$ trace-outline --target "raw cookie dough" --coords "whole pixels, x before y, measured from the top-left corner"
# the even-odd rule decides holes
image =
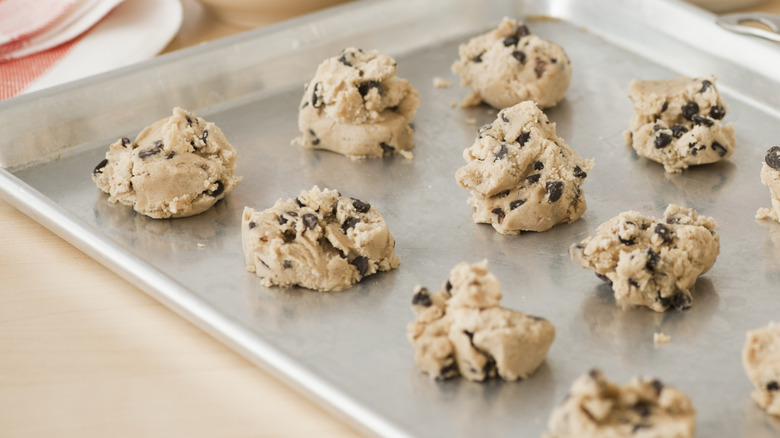
[[[382,216],[377,209],[368,203],[357,199],[341,196],[338,191],[326,189],[321,190],[316,186],[309,191],[302,191],[297,198],[277,201],[273,207],[260,212],[248,207],[244,208],[242,224],[242,244],[248,271],[256,273],[261,279],[264,286],[298,286],[321,291],[339,291],[348,288],[368,275],[398,267],[399,261],[394,252],[395,243]]]
[[[768,187],[771,195],[772,209],[763,208],[759,209],[756,216],[758,219],[769,218],[780,222],[780,146],[774,146],[767,151],[760,175],[762,183]]]
[[[414,147],[412,139],[414,133],[410,124],[419,104],[419,93],[404,79],[396,77],[396,62],[393,58],[379,54],[375,51],[365,52],[355,48],[346,48],[338,56],[327,59],[320,64],[313,79],[306,86],[299,110],[299,129],[303,135],[294,141],[305,148],[329,150],[355,158],[380,157],[398,152],[407,157],[412,157],[408,150]]]
[[[133,207],[137,212],[153,218],[173,218],[190,216],[203,212],[231,192],[242,178],[234,176],[236,153],[220,129],[215,125],[179,107],[173,109],[173,115],[158,121],[141,131],[133,142],[124,137],[111,144],[105,159],[96,166],[91,176],[99,189],[109,194],[109,201]]]
[[[663,164],[666,172],[678,173],[692,165],[712,163],[731,156],[736,145],[733,125],[729,123],[724,126],[721,121],[726,114],[727,108],[715,86],[716,76],[708,76],[700,78],[682,77],[668,80],[648,81],[632,81],[629,87],[629,92],[634,108],[634,113],[631,119],[628,142],[636,151],[638,155]]]
[[[506,380],[525,379],[537,369],[544,359],[555,336],[555,327],[546,319],[503,308],[498,305],[502,297],[499,280],[487,270],[487,260],[476,264],[460,263],[451,270],[449,278],[438,292],[432,293],[418,285],[412,300],[412,308],[417,318],[407,326],[407,337],[415,350],[415,361],[419,369],[434,379],[445,379],[461,375],[470,380],[479,381],[498,376]]]
[[[614,438],[631,437],[654,438],[689,438],[695,435],[695,412],[690,399],[685,393],[673,387],[663,385],[659,380],[647,378],[633,378],[627,385],[619,386],[606,379],[600,371],[593,370],[575,381],[563,402],[552,411],[548,424],[549,431],[546,438]]]
[[[780,417],[780,324],[771,323],[766,327],[748,332],[743,350],[742,359],[743,365],[748,377],[756,388],[752,394],[753,398],[758,405],[772,415]]]
[[[599,226],[596,235],[570,247],[570,258],[581,267],[594,270],[599,278],[608,283],[613,290],[618,306],[644,305],[658,312],[664,312],[671,307],[678,309],[688,309],[693,301],[690,290],[699,276],[707,272],[713,265],[719,253],[719,237],[714,231],[718,224],[710,217],[697,216],[696,211],[669,204],[660,222],[634,211],[624,212]]]
[[[483,101],[498,109],[509,107],[523,101],[533,100],[542,108],[555,106],[563,97],[569,85],[572,71],[570,62],[562,47],[532,34],[526,25],[509,18],[504,18],[497,29],[471,39],[468,43],[459,46],[459,60],[452,65],[452,72],[461,75],[461,86],[470,86],[472,90],[462,103],[463,107],[476,105]]]
[[[456,172],[456,178],[461,187],[470,189],[472,194],[468,201],[474,207],[473,218],[476,223],[489,223],[501,234],[515,234],[521,231],[545,231],[557,224],[574,222],[587,210],[584,193],[580,187],[593,165],[593,160],[582,160],[556,133],[555,126],[533,102],[523,102],[499,112],[497,118],[493,123],[482,127],[474,144],[462,153],[467,164]]]

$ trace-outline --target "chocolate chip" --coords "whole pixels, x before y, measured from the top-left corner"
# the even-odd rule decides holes
[[[317,137],[315,132],[311,129],[308,130],[308,131],[310,135],[313,139],[312,140],[312,144],[316,146],[317,145],[320,143],[320,139]]]
[[[521,37],[527,36],[531,34],[530,29],[524,24],[522,24],[517,27],[515,34],[518,38],[523,38]]]
[[[495,158],[494,162],[495,161],[500,160],[506,157],[508,150],[506,145],[502,144],[500,147],[499,151],[494,154]]]
[[[651,384],[656,391],[656,395],[660,395],[664,387],[663,383],[656,379],[651,380]]]
[[[224,191],[224,186],[222,182],[220,181],[216,181],[217,187],[216,189],[207,193],[208,195],[213,197],[217,197],[223,193]]]
[[[419,305],[425,307],[430,307],[433,303],[430,297],[429,292],[426,288],[422,288],[416,293],[415,293],[412,299],[412,305]]]
[[[108,159],[103,159],[103,160],[99,162],[97,166],[94,168],[92,173],[94,174],[103,173],[102,169],[108,164]]]
[[[668,134],[664,133],[662,133],[658,135],[654,141],[654,145],[656,149],[660,149],[668,146],[672,141],[672,136]]]
[[[765,161],[767,165],[776,170],[780,170],[780,146],[774,146],[768,150],[765,156]]]
[[[295,200],[294,200],[297,205],[301,208],[305,207],[305,203],[304,205],[301,200],[297,197],[296,196]]]
[[[287,223],[289,221],[282,215],[280,215],[278,219],[280,225],[283,225]]]
[[[507,189],[498,193],[493,196],[495,198],[502,198],[508,196],[510,192],[511,191]]]
[[[252,221],[248,223],[248,228],[251,229],[255,228],[256,227],[256,223]],[[281,220],[281,217],[280,218]]]
[[[346,219],[342,225],[342,229],[345,234],[347,233],[348,229],[353,228],[357,225],[356,224],[360,222],[360,219],[356,217],[351,217]]]
[[[295,232],[294,232],[290,230],[286,230],[286,232],[285,230],[282,237],[285,242],[286,243],[290,243],[295,240],[296,236]]]
[[[283,262],[283,267],[284,269],[288,269],[292,268],[292,263],[290,261],[286,260],[284,261]]]
[[[521,146],[519,147],[523,147],[529,139],[530,137],[530,132],[522,131],[518,137],[517,136],[516,142]]]
[[[525,64],[526,57],[525,53],[519,50],[513,50],[512,55],[516,60],[522,64]]]
[[[506,47],[512,46],[517,44],[518,43],[518,39],[517,37],[513,35],[514,36],[505,37],[503,40],[503,45]]]
[[[376,88],[379,95],[381,96],[383,93],[382,87],[379,81],[371,80],[358,85],[358,90],[361,96],[365,98],[365,96],[369,93],[372,88]]]
[[[346,53],[343,53],[338,59],[341,63],[347,66],[351,67],[352,65],[346,58]]]
[[[682,106],[681,110],[682,116],[689,120],[692,120],[693,116],[699,113],[699,107],[697,103],[693,101],[691,101]]]
[[[712,82],[708,80],[703,80],[701,90],[700,88],[699,93],[703,93],[705,91],[711,86],[712,86]]]
[[[371,207],[371,205],[370,204],[357,199],[353,199],[353,208],[360,213],[367,213]]]
[[[166,157],[166,159],[171,159],[175,156],[175,152],[173,151],[171,151]]]
[[[385,142],[381,142],[380,145],[383,151],[383,153],[392,153],[395,149],[395,147]]]
[[[766,385],[766,389],[769,391],[776,391],[780,390],[780,383],[779,385],[777,381],[771,381]]]
[[[711,119],[699,115],[695,115],[693,116],[692,117],[692,121],[697,125],[703,125],[709,127],[713,126],[715,122]]]
[[[316,216],[316,215],[309,213],[302,215],[302,220],[307,229],[314,229],[318,224],[318,220]]]
[[[711,148],[715,151],[717,152],[720,157],[724,157],[727,153],[728,152],[726,148],[722,145],[716,141],[713,141],[712,145],[711,143]]]
[[[507,119],[503,110],[499,113],[500,118],[506,123],[508,123],[510,122],[508,118]]]
[[[672,132],[674,137],[675,138],[679,139],[684,134],[688,132],[688,128],[683,125],[679,124],[676,124],[671,127]]]
[[[710,108],[710,112],[709,113],[712,118],[717,120],[721,120],[725,115],[725,110],[723,106],[719,105],[715,105]]]
[[[661,126],[657,124],[656,123],[653,127],[653,131],[654,133],[661,129]]]
[[[632,279],[628,279],[628,281],[629,285],[635,287],[635,288],[639,288],[639,283]]]
[[[544,168],[544,164],[540,161],[536,161],[534,164],[534,169],[537,170],[543,170]]]
[[[526,178],[527,181],[532,184],[537,182],[540,180],[541,176],[541,174],[532,174]]]
[[[510,211],[515,209],[523,205],[526,201],[521,199],[517,199],[519,200],[512,201],[510,204]]]
[[[665,112],[668,108],[668,101],[664,101],[664,102],[660,111],[661,113]]]
[[[652,425],[650,424],[638,423],[640,424],[636,424],[633,426],[632,433],[634,433],[639,430],[642,429],[648,428],[652,428]]]
[[[674,240],[674,232],[672,229],[661,223],[657,223],[653,231],[662,239],[664,243],[669,244]]]
[[[563,193],[564,183],[561,181],[548,181],[546,184],[546,189],[548,196],[550,202],[555,202],[560,199]]]
[[[445,362],[444,366],[441,368],[439,377],[444,379],[458,375],[458,368],[457,363],[454,358],[455,357],[449,356]]]
[[[542,60],[537,60],[536,66],[535,66],[534,70],[537,78],[541,78],[543,76],[546,64],[546,62]]]
[[[640,401],[633,406],[633,410],[638,413],[641,417],[646,417],[650,415],[652,410],[652,406],[649,403]]]
[[[449,293],[452,289],[453,287],[450,281],[448,279],[447,282],[445,284],[445,290]]]
[[[485,53],[483,52],[471,58],[471,61],[477,63],[481,63],[482,61],[482,55]]]
[[[595,275],[601,280],[606,283],[611,287],[612,287],[613,283],[611,279],[609,279],[606,275],[597,273]]]
[[[499,224],[501,223],[505,216],[503,209],[497,207],[491,210],[492,213],[497,215]]]
[[[129,138],[125,137],[123,137],[121,138],[122,146],[126,148],[129,144],[130,146],[130,142]]]
[[[188,125],[191,126],[193,122],[193,121],[189,115],[185,115],[185,119],[186,119]]]
[[[557,59],[555,58],[550,58],[550,62],[554,64],[557,63]]]
[[[321,82],[317,82],[313,88],[311,100],[313,107],[318,109],[325,105],[322,96],[323,91],[322,90],[323,87]]]
[[[207,140],[209,136],[209,134],[208,130],[205,130],[202,132],[201,139],[204,143],[207,143]]]
[[[368,259],[363,256],[358,256],[349,263],[357,268],[360,275],[362,278],[368,270]]]
[[[579,166],[575,166],[575,167],[573,170],[573,175],[577,178],[585,178],[587,177],[587,173],[580,168]]]
[[[163,145],[162,141],[156,141],[153,148],[147,149],[149,150],[139,152],[138,155],[139,158],[144,159],[152,155],[154,155],[160,153],[163,147]]]
[[[678,291],[675,295],[671,297],[671,305],[679,310],[683,310],[687,309],[691,306],[692,302],[692,298],[686,293],[682,291]]]
[[[650,248],[647,248],[647,259],[645,267],[648,271],[654,272],[660,261],[660,255]]]
[[[622,237],[618,236],[619,241],[623,244],[627,246],[630,246],[636,244],[636,241],[634,237],[632,237],[628,239],[623,239]]]

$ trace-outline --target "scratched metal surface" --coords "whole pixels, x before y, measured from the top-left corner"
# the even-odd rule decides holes
[[[776,141],[778,83],[761,73],[761,66],[779,65],[772,47],[741,39],[708,24],[709,16],[678,2],[606,1],[493,2],[490,8],[475,7],[466,1],[435,2],[413,9],[414,2],[372,2],[338,9],[65,87],[0,104],[0,120],[8,140],[0,146],[0,191],[3,197],[230,346],[344,416],[367,433],[390,436],[541,436],[549,414],[575,378],[595,366],[620,383],[635,375],[652,375],[689,393],[697,410],[698,437],[776,437],[780,426],[755,406],[739,359],[745,332],[780,316],[780,224],[754,221],[755,210],[770,203],[758,176],[764,151]],[[473,142],[478,126],[496,117],[490,108],[455,109],[450,105],[467,94],[462,88],[434,89],[434,75],[458,81],[448,72],[460,42],[496,24],[502,15],[526,16],[543,14],[563,20],[531,20],[530,30],[565,47],[575,72],[564,102],[547,112],[561,136],[582,156],[597,162],[584,185],[589,209],[580,221],[541,233],[504,236],[471,221],[468,193],[456,185],[453,172],[462,165],[461,151]],[[326,294],[297,289],[264,288],[244,267],[240,241],[240,212],[245,205],[263,208],[317,184],[373,203],[382,213],[396,239],[401,268],[370,277],[344,293]],[[404,328],[412,318],[410,299],[416,283],[438,288],[456,262],[486,260],[503,285],[504,306],[549,318],[558,332],[545,364],[527,381],[474,383],[462,381],[433,382],[416,370]],[[204,214],[184,219],[154,221],[107,201],[90,180],[90,172],[114,137],[131,134],[169,112],[174,104],[189,107],[220,126],[237,150],[243,182],[229,197]],[[619,310],[605,285],[569,260],[566,248],[588,235],[603,221],[629,208],[659,217],[668,203],[684,204],[719,221],[722,251],[713,269],[696,283],[692,309],[659,314],[646,309]],[[346,45],[377,47],[397,57],[400,73],[421,92],[421,106],[415,118],[415,157],[353,161],[332,153],[303,150],[289,143],[297,134],[296,114],[302,83],[312,74],[317,63]],[[725,120],[735,124],[740,147],[729,161],[688,170],[680,175],[665,175],[661,166],[636,156],[622,141],[631,110],[626,89],[630,80],[712,73],[722,76],[719,85],[731,109]],[[43,123],[18,126],[9,120],[46,109]],[[741,59],[742,44],[766,56],[752,64]],[[672,342],[658,349],[653,344],[653,332],[670,334]],[[339,27],[358,18],[366,23],[351,33]],[[694,28],[667,32],[680,19],[694,23]],[[721,44],[716,52],[701,49],[706,41]],[[225,64],[201,62],[207,56],[217,56]],[[660,24],[653,18],[662,12],[669,18]],[[170,76],[192,70],[192,78]]]

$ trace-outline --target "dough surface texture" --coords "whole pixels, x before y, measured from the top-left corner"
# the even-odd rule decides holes
[[[407,81],[396,76],[397,64],[393,58],[379,54],[375,51],[365,52],[355,48],[346,48],[338,56],[327,59],[318,66],[315,76],[307,85],[301,101],[298,120],[301,136],[294,141],[305,148],[330,150],[353,158],[380,157],[397,153],[410,157],[414,143],[412,139],[414,132],[411,126],[412,119],[419,105],[419,94]]]
[[[474,264],[460,263],[451,270],[448,280],[438,292],[432,293],[425,288],[417,286],[412,301],[412,308],[417,318],[407,326],[407,336],[415,351],[415,362],[419,369],[434,379],[446,379],[460,375],[472,381],[480,381],[497,376],[510,381],[527,378],[541,365],[555,337],[555,327],[546,319],[499,307],[502,296],[498,279],[487,270],[487,261]]]
[[[634,378],[621,387],[606,379],[600,371],[594,370],[575,381],[563,402],[553,410],[549,419],[547,438],[621,438],[625,437],[652,438],[692,438],[695,434],[695,411],[688,396],[676,388],[664,385],[658,379],[644,378]]]
[[[104,160],[99,163],[92,173],[92,178],[100,190],[109,194],[109,201],[133,207],[135,211],[153,218],[175,218],[196,215],[206,210],[233,190],[242,178],[234,175],[236,152],[217,126],[183,109],[176,107],[171,116],[160,120],[141,131],[133,142],[124,137],[111,144]]]
[[[733,124],[729,123],[724,125],[722,121],[727,112],[727,107],[723,101],[715,85],[716,77],[709,76],[700,78],[682,77],[668,80],[632,81],[629,87],[629,92],[634,108],[634,112],[630,122],[629,143],[639,155],[663,164],[666,172],[678,173],[692,165],[706,164],[729,158],[733,153],[736,143]]]
[[[467,164],[456,172],[456,179],[461,187],[471,190],[472,195],[468,201],[474,208],[473,218],[476,223],[489,223],[501,234],[516,234],[522,231],[545,231],[560,223],[571,223],[580,218],[587,208],[584,191],[580,187],[593,165],[593,160],[582,160],[556,133],[555,126],[533,102],[523,102],[499,112],[497,118],[493,123],[482,127],[473,145],[464,151],[463,156]]]
[[[452,66],[452,72],[461,76],[461,85],[471,87],[471,92],[461,104],[465,107],[477,105],[483,101],[499,110],[526,101],[533,101],[543,108],[555,106],[563,97],[569,85],[572,71],[570,62],[562,47],[532,34],[526,25],[509,18],[504,18],[497,28],[485,34],[476,37],[459,47],[459,58]]]
[[[340,291],[350,287],[368,275],[398,267],[399,261],[394,252],[394,240],[383,217],[375,207],[364,201],[342,196],[335,190],[321,190],[316,186],[309,191],[302,191],[298,197],[284,201],[280,199],[270,208],[260,212],[248,207],[244,208],[242,224],[242,242],[247,270],[261,277],[263,286],[298,286],[321,291]]]
[[[743,366],[750,380],[756,387],[751,396],[757,404],[773,416],[780,417],[780,323],[771,323],[766,327],[747,332],[746,341],[743,349],[742,358]]]
[[[760,174],[761,182],[769,188],[771,197],[772,209],[763,208],[758,210],[757,218],[763,218],[767,217],[780,222],[780,146],[774,146],[767,151],[763,165]]]
[[[618,306],[642,305],[661,313],[669,308],[686,309],[692,305],[693,299],[690,291],[699,276],[707,272],[713,265],[719,253],[719,237],[714,231],[718,224],[711,218],[696,215],[696,211],[669,204],[661,221],[646,217],[635,211],[624,212],[599,226],[595,235],[569,247],[571,259],[581,267],[595,271],[597,276],[611,286]]]

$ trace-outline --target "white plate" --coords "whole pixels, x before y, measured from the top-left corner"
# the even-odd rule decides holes
[[[125,0],[92,29],[81,41],[77,42],[59,62],[29,86],[24,92],[35,91],[114,69],[153,57],[163,49],[179,30],[182,20],[182,6],[179,0]]]

